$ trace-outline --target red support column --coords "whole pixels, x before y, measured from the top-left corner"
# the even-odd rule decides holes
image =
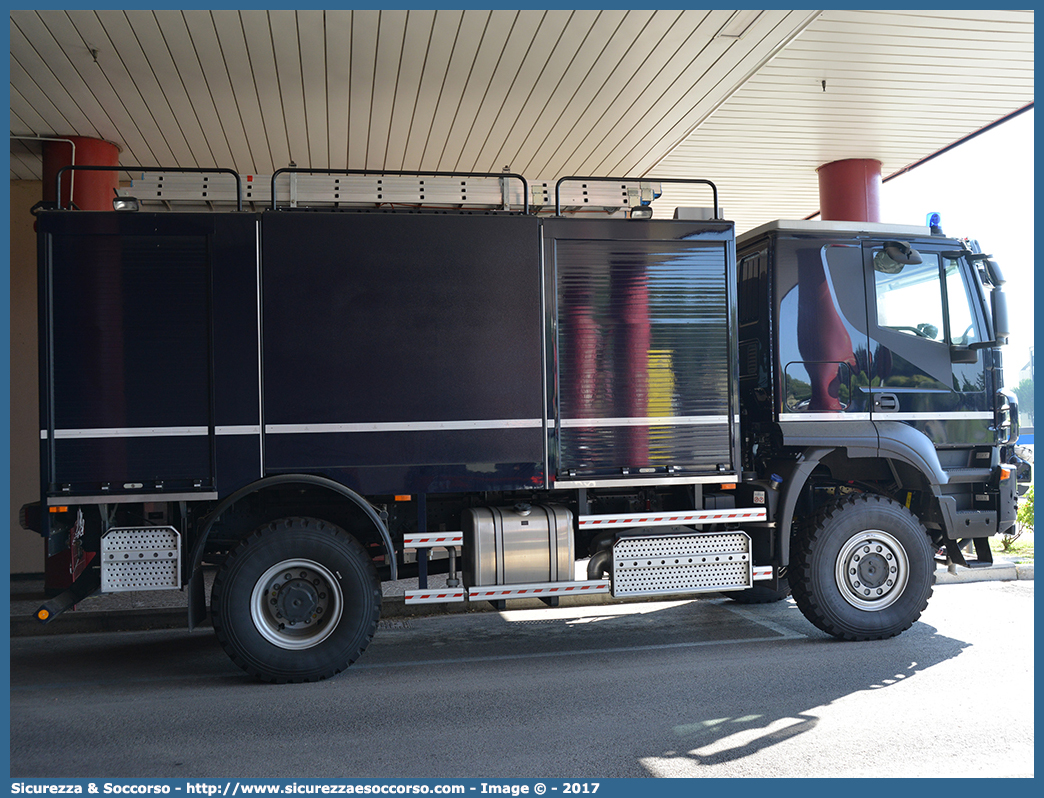
[[[119,166],[119,148],[112,143],[96,139],[72,136],[65,140],[48,140],[43,142],[43,198],[48,201],[56,200],[56,180],[58,172],[66,166]],[[123,401],[123,382],[122,351],[119,341],[113,340],[111,319],[101,320],[82,333],[95,340],[91,349],[99,362],[94,371],[110,375],[99,385],[82,384],[85,394],[84,401],[112,405]],[[119,183],[119,173],[115,171],[70,170],[62,174],[61,187],[61,208],[71,208],[70,201],[80,210],[112,210],[112,201]],[[53,555],[49,551],[48,542],[44,541],[45,561],[45,593],[52,596],[70,588],[94,557],[94,552],[85,552],[82,547],[82,515],[74,508],[78,522],[68,533],[68,545]],[[86,296],[84,300],[97,308],[99,317],[111,313],[113,285],[119,285],[120,266],[118,256],[114,261],[97,270],[95,274],[109,275],[107,302]]]
[[[825,220],[868,222],[880,222],[881,162],[873,159],[847,159],[826,164],[818,168],[820,200],[820,219]]]
[[[68,136],[75,149],[66,141],[43,141],[43,198],[48,201],[56,200],[56,176],[60,169],[68,165],[89,166],[119,166],[119,148],[114,144],[94,138]],[[115,171],[73,171],[62,174],[62,208],[70,208],[69,185],[73,186],[72,202],[81,210],[112,210],[112,201],[119,183],[119,173]]]

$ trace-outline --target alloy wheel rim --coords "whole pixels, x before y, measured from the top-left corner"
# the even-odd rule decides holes
[[[293,559],[279,562],[268,569],[256,582],[252,592],[250,606],[251,618],[256,629],[267,641],[280,648],[291,650],[301,650],[319,645],[335,631],[344,603],[343,594],[339,583],[329,569],[317,562],[305,559]]]
[[[893,535],[882,530],[864,530],[848,540],[836,557],[835,576],[838,589],[846,602],[859,609],[869,611],[880,611],[894,604],[901,596],[909,580],[909,561],[904,547]]]

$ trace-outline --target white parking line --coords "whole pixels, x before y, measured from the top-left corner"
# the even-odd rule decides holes
[[[806,635],[787,632],[785,634],[766,637],[756,637],[733,639],[726,639],[603,648],[568,651],[534,652],[527,653],[408,661],[394,661],[375,663],[355,663],[351,665],[351,671],[378,669],[413,667],[426,667],[485,662],[499,662],[538,659],[590,656],[638,652],[695,648],[735,644],[758,643],[777,641],[783,639],[804,639]]]
[[[786,628],[741,605],[733,603],[729,603],[721,606],[751,622],[759,625],[776,632],[783,636],[784,639],[798,639],[807,638],[809,635]]]

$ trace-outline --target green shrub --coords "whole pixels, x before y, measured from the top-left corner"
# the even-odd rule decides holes
[[[1034,522],[1034,489],[1032,485],[1023,496],[1019,497],[1019,502],[1017,512],[1017,526],[1032,529]]]
[[[1001,535],[1001,546],[1004,553],[1012,552],[1016,540],[1028,529],[1032,531],[1033,527],[1034,501],[1034,491],[1032,485],[1023,496],[1019,497],[1016,522],[1010,534]]]

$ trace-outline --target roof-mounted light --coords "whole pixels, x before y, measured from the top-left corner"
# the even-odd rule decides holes
[[[131,197],[116,197],[113,201],[113,208],[115,211],[128,212],[140,211],[140,204],[137,198]]]
[[[132,212],[140,210],[140,204],[137,198],[130,196],[120,194],[118,190],[115,188],[113,189],[115,196],[113,200],[113,208],[115,211]]]

